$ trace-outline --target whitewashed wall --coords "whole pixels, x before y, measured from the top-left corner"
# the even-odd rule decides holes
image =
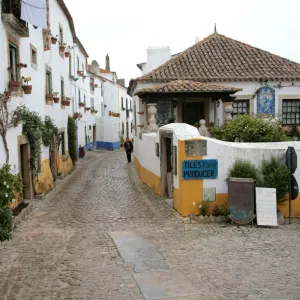
[[[218,179],[204,180],[204,188],[212,187],[216,187],[216,193],[227,193],[228,189],[226,181],[228,177],[228,171],[232,166],[234,162],[238,159],[248,160],[258,167],[260,167],[263,160],[265,159],[269,159],[273,156],[285,162],[285,154],[288,147],[292,145],[295,149],[298,157],[300,157],[300,142],[291,142],[269,143],[233,143],[220,141],[210,138],[200,137],[207,140],[207,156],[203,157],[203,159],[218,159]],[[300,183],[300,167],[298,167],[294,175],[298,182]]]

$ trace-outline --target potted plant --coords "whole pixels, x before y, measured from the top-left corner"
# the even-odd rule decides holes
[[[47,94],[46,97],[46,103],[48,104],[52,104],[53,103],[53,99],[54,99],[52,94]],[[55,103],[57,103],[56,101]]]
[[[83,102],[79,102],[79,107],[85,108],[83,107],[85,107],[85,103]]]
[[[70,106],[71,100],[71,98],[67,97],[65,97],[65,106]]]
[[[58,98],[59,93],[54,91],[52,93],[54,102],[57,103],[59,103],[59,96]]]
[[[73,115],[73,119],[76,120],[76,119],[80,120],[82,118],[82,114],[78,112],[75,112]]]
[[[64,53],[66,58],[69,58],[70,54],[69,52],[66,52]]]
[[[22,85],[23,90],[25,94],[31,94],[32,90],[32,85],[28,85],[28,83],[32,80],[31,77],[22,77],[23,82],[27,84],[26,85]]]
[[[56,37],[52,36],[51,35],[51,40],[52,44],[56,44],[58,39],[58,35],[54,36]]]
[[[19,69],[23,68],[27,68],[27,64],[20,63],[16,65]]]
[[[85,111],[90,111],[90,107],[85,107]]]
[[[21,85],[21,82],[13,80],[10,80],[9,84],[10,90],[11,91],[18,91]]]
[[[64,44],[60,45],[59,49],[61,53],[64,53],[65,49],[67,45],[66,43],[62,43]]]
[[[83,76],[83,71],[78,70],[77,73],[79,76]]]

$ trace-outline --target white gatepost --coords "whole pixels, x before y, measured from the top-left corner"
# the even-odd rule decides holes
[[[147,128],[147,132],[157,132],[158,130],[157,121],[155,117],[155,116],[157,112],[157,107],[156,109],[157,104],[155,103],[149,103],[148,105],[147,103],[148,120],[148,122],[149,124]]]

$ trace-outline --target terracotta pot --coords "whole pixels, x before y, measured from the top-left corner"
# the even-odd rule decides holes
[[[56,44],[57,42],[57,38],[53,37],[51,37],[51,40],[52,44]]]
[[[85,107],[85,104],[83,103],[78,105],[81,107]]]
[[[70,103],[72,103],[68,100],[65,101],[65,106],[70,106]]]
[[[64,46],[60,46],[59,48],[60,52],[64,53],[65,47]]]
[[[53,97],[53,99],[55,103],[59,103],[59,97]]]
[[[22,87],[25,94],[31,94],[32,90],[32,85],[23,85]]]
[[[46,100],[47,104],[52,104],[53,102],[53,95],[46,95]]]
[[[70,54],[69,52],[65,52],[65,57],[68,58],[69,58]]]
[[[21,86],[21,83],[18,81],[11,80],[9,83],[10,90],[13,91],[18,91],[20,86]]]

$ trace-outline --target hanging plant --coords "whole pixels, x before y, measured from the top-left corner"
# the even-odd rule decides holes
[[[76,119],[80,120],[82,118],[82,114],[77,112],[76,111],[73,115],[73,119],[76,120]]]
[[[32,80],[31,77],[22,77],[23,82],[27,84],[26,85],[22,85],[23,90],[25,94],[31,94],[32,90],[32,85],[28,85],[28,83]]]
[[[79,107],[85,108],[83,107],[85,107],[85,103],[83,102],[79,102]]]
[[[56,44],[58,39],[58,35],[54,36],[56,37],[52,36],[51,35],[51,40],[52,44]]]
[[[57,103],[59,103],[59,96],[58,98],[59,93],[54,91],[52,93],[54,102]]]
[[[20,63],[15,66],[18,66],[16,67],[20,69],[23,68],[27,68],[27,64]]]

